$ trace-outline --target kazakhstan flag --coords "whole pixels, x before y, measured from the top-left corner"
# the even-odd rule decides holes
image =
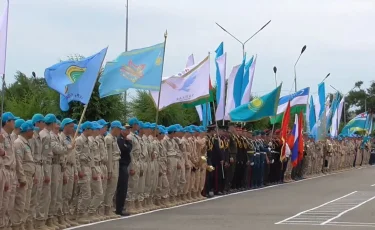
[[[251,102],[242,105],[233,110],[229,114],[232,122],[253,122],[269,116],[273,116],[276,114],[277,108],[279,101],[282,84],[275,89],[271,92],[261,97],[254,98]]]
[[[107,62],[102,75],[99,81],[101,84],[99,88],[99,93],[101,98],[122,93],[131,88],[156,91],[160,90],[160,85],[162,78],[162,73],[164,61],[164,52],[165,44],[161,43],[150,47],[138,49],[123,53],[118,56],[117,59],[111,62]]]

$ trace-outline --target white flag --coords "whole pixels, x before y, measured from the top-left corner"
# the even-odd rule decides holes
[[[209,55],[203,61],[196,65],[194,65],[184,69],[182,72],[167,79],[163,80],[160,91],[160,95],[159,110],[176,103],[182,103],[193,102],[209,95],[210,68]],[[151,94],[155,103],[158,104],[158,91],[151,91]]]
[[[251,65],[249,72],[249,78],[250,78],[248,83],[242,96],[241,102],[241,106],[243,104],[246,104],[250,102],[251,91],[252,87],[256,64],[257,56],[255,56],[253,63]]]
[[[225,111],[225,96],[226,88],[225,90],[226,84],[226,53],[225,53],[216,59],[217,67],[219,70],[220,74],[221,84],[220,86],[218,85],[216,86],[218,90],[220,88],[220,97],[218,101],[217,102],[217,107],[216,111],[215,118],[216,121],[221,120],[223,120],[225,115],[224,113]]]
[[[192,53],[188,58],[186,65],[186,69],[187,68],[194,65],[195,61],[194,63],[194,57]],[[198,105],[195,107],[199,117],[200,121],[204,120],[203,119],[202,112],[202,106],[200,105]]]
[[[236,65],[238,66],[233,67],[228,79],[227,90],[226,99],[225,114],[224,119],[227,120],[231,120],[229,114],[235,107],[235,105],[233,93],[234,81],[237,74],[238,70],[241,65]]]
[[[2,17],[2,21],[0,25],[1,25],[0,30],[0,75],[4,75],[5,74],[6,58],[7,42],[8,22],[9,4],[9,0],[7,0],[4,12]]]
[[[339,104],[337,108],[334,112],[334,114],[332,118],[332,124],[330,128],[330,133],[331,137],[337,137],[338,135],[339,126],[341,119],[342,112],[344,103],[345,97],[343,97]]]

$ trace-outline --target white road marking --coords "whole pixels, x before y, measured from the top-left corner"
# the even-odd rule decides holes
[[[371,197],[371,198],[366,200],[355,206],[344,211],[340,213],[336,216],[320,224],[323,225],[324,225],[340,217],[346,213],[355,209],[372,200],[375,199],[375,196]]]
[[[356,193],[358,191],[353,191],[355,192],[352,192],[343,196],[330,201],[316,207],[306,210],[295,215],[291,217],[285,219],[274,224],[280,224],[292,219],[301,215],[302,214],[307,213],[307,212],[315,210],[326,205],[334,202],[349,196]]]
[[[314,179],[316,179],[328,176],[335,175],[347,172],[354,170],[358,170],[364,168],[362,167],[358,168],[353,168],[329,174],[323,174],[318,176],[307,178],[303,180],[288,182],[290,183],[278,184],[261,188],[243,191],[220,196],[217,196],[212,198],[194,202],[189,203],[176,206],[167,208],[163,208],[143,213],[128,216],[124,217],[96,222],[77,226],[68,228],[65,229],[68,230],[76,229],[84,227],[91,226],[103,223],[115,221],[132,218],[139,216],[150,214],[156,212],[178,208],[199,203],[210,201],[212,200],[224,198],[228,196],[236,195],[244,193],[253,192],[261,190],[268,189],[274,187],[284,186],[288,185],[302,182]],[[321,225],[319,224],[309,224],[312,225]]]
[[[374,183],[373,185],[370,186],[373,187],[375,186],[375,185]]]

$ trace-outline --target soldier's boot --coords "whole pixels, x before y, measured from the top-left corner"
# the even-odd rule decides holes
[[[181,205],[181,201],[179,193],[175,198],[175,201],[176,205]]]
[[[152,197],[150,197],[147,199],[147,203],[149,207],[150,212],[151,211],[156,209],[155,205],[154,205]]]
[[[167,198],[163,198],[162,196],[161,201],[161,203],[164,207],[165,205],[165,209],[166,208],[170,207],[169,199]]]
[[[154,201],[154,203],[156,207],[156,209],[158,209],[162,207],[161,201],[160,200],[156,198]]]
[[[23,222],[20,226],[20,230],[25,230],[25,224]]]
[[[152,210],[151,209],[150,205],[148,201],[149,198],[145,198],[142,203],[142,204],[144,211],[144,212],[148,212]]]
[[[171,207],[176,206],[176,202],[175,197],[171,196],[169,198],[170,205]]]
[[[134,201],[126,201],[125,205],[126,209],[127,212],[131,215],[137,214],[135,212],[134,204]]]
[[[65,226],[65,228],[73,227],[66,221],[66,217],[64,214],[63,216],[59,216],[57,217],[58,223],[59,223]]]
[[[89,224],[90,222],[91,221],[87,219],[84,214],[78,214],[77,223],[81,225],[85,224]]]
[[[67,226],[61,223],[60,223],[59,219],[61,219],[61,216],[57,217],[52,218],[52,221],[55,226],[59,227],[59,229],[65,229]]]
[[[180,197],[182,204],[186,204],[187,202],[186,194],[181,195],[181,199]]]
[[[104,217],[107,219],[105,220],[111,219],[111,214],[110,207],[107,207],[107,205],[104,209]]]
[[[197,194],[198,194],[198,198],[199,200],[203,200],[207,198],[203,196],[202,196],[201,192],[198,191]]]
[[[134,214],[138,214],[142,212],[142,208],[139,201],[137,200],[135,200],[134,203]]]
[[[107,217],[105,217],[102,213],[98,211],[96,214],[97,219],[101,221],[103,221],[107,219]]]
[[[54,224],[53,219],[54,218],[49,217],[46,222],[46,226],[51,229],[59,230],[60,228],[60,227]]]
[[[30,220],[26,222],[25,226],[25,230],[35,230],[34,227],[34,222],[31,220]]]
[[[72,227],[73,227],[80,225],[72,219],[75,219],[70,216],[65,216],[65,221]]]
[[[12,230],[20,230],[20,225],[13,225],[12,228]]]

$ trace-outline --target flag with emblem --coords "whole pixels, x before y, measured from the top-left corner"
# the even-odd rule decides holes
[[[349,136],[355,133],[356,132],[365,132],[366,126],[366,124],[368,113],[366,112],[359,114],[347,123],[343,129],[342,130],[340,135],[345,136]]]
[[[274,124],[282,122],[283,116],[284,113],[287,107],[289,100],[290,102],[291,112],[290,110],[291,116],[292,116],[299,113],[301,111],[305,114],[309,95],[309,87],[307,87],[295,93],[281,97],[278,105],[277,112],[275,117],[271,117],[271,124]]]
[[[276,112],[277,106],[279,102],[280,93],[282,85],[281,83],[280,86],[275,89],[271,92],[263,96],[254,98],[251,102],[241,105],[230,112],[229,114],[231,121],[236,122],[253,122],[261,119],[268,116],[274,116]]]
[[[150,47],[143,48],[121,53],[114,61],[108,62],[106,64],[103,72],[99,80],[100,83],[99,92],[101,98],[122,93],[131,88],[147,90],[159,90],[162,77],[164,59],[165,43],[161,43]]]
[[[77,61],[70,60],[58,63],[46,69],[44,73],[45,79],[48,86],[56,91],[60,94],[60,106],[63,111],[66,111],[69,107],[68,103],[71,101],[78,101],[84,104],[88,103],[90,98],[102,65],[104,59],[106,55],[108,47],[102,50],[98,53],[87,58]]]
[[[7,0],[6,3],[6,4],[2,18],[2,21],[0,25],[0,75],[4,75],[5,73],[6,60],[7,42],[8,22],[9,4],[9,0]]]
[[[159,91],[152,91],[150,92],[156,106],[159,105],[159,109],[162,109],[170,105],[177,103],[183,103],[192,102],[200,99],[209,97],[210,73],[210,61],[208,55],[204,60],[199,63],[184,69],[184,70],[177,74],[169,78],[162,81],[160,92],[160,100],[159,97]]]

